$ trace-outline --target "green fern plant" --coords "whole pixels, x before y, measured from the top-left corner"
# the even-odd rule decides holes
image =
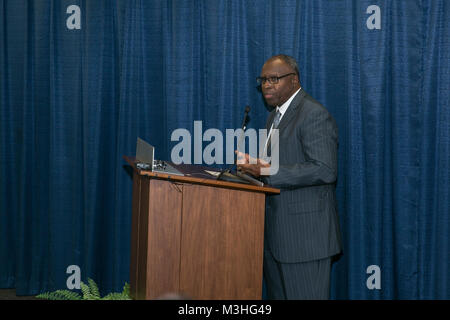
[[[82,300],[82,296],[79,294],[75,292],[68,290],[55,290],[57,291],[49,292],[45,292],[38,295],[35,297],[37,298],[49,300]]]
[[[35,297],[37,298],[49,300],[131,300],[129,292],[129,284],[126,282],[121,293],[117,292],[110,293],[102,298],[97,285],[92,279],[88,278],[88,283],[86,284],[83,282],[80,283],[81,291],[81,296],[79,293],[68,290],[58,290],[51,292],[45,292],[38,295]]]

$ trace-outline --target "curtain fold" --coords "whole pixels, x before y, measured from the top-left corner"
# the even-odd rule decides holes
[[[171,150],[178,141],[171,141],[171,133],[179,127],[189,130],[194,140],[193,121],[202,121],[202,129],[217,128],[225,135],[225,130],[240,127],[245,106],[251,105],[249,128],[263,129],[268,112],[255,81],[265,60],[278,53],[291,54],[299,61],[301,86],[332,113],[339,127],[339,170],[337,194],[344,249],[342,256],[333,266],[331,296],[335,299],[449,299],[449,232],[450,110],[449,106],[450,42],[449,26],[450,6],[447,0],[376,1],[256,0],[168,0],[96,1],[68,0],[50,1],[0,0],[0,288],[16,288],[18,295],[30,295],[46,291],[66,288],[67,266],[80,266],[82,280],[94,278],[103,293],[120,290],[129,278],[132,174],[121,156],[134,155],[137,136],[156,146],[156,158],[170,160]],[[368,266],[380,267],[381,289],[368,289]],[[80,8],[80,29],[68,29],[66,22],[75,12],[66,10],[73,4]],[[369,29],[366,22],[375,13],[367,8],[376,4],[380,10],[380,29]]]
[[[417,262],[418,268],[418,299],[447,299],[450,291],[450,281],[448,276],[450,244],[449,236],[450,228],[450,216],[449,212],[450,194],[449,184],[450,178],[450,94],[449,90],[450,76],[450,28],[448,20],[450,13],[450,4],[445,1],[430,2],[422,0],[422,30],[421,35],[423,43],[420,79],[422,83],[420,90],[420,116],[423,122],[421,129],[421,138],[419,147],[421,152],[418,160],[420,164],[419,176],[421,183],[418,193],[419,212],[418,223],[418,243],[420,248]]]

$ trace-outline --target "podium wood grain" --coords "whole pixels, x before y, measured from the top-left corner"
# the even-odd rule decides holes
[[[264,194],[227,189],[221,189],[196,185],[184,186],[181,260],[180,291],[196,299],[261,299],[264,220],[262,216],[264,212]]]
[[[262,271],[265,193],[279,193],[279,190],[267,186],[260,187],[221,182],[216,180],[208,181],[191,177],[172,177],[140,171],[133,167],[132,229],[131,236],[130,281],[130,295],[136,299],[154,299],[163,298],[170,294],[176,294],[193,299],[261,299],[262,291]]]

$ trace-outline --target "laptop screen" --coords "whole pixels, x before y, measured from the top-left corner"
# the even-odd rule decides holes
[[[136,159],[140,162],[148,164],[153,166],[154,154],[154,147],[138,137],[137,139],[136,152]]]

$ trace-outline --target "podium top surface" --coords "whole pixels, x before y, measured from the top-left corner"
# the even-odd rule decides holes
[[[279,194],[280,190],[267,185],[263,186],[257,186],[248,184],[218,180],[204,171],[206,169],[212,169],[197,165],[172,165],[182,172],[185,176],[167,174],[163,173],[144,170],[139,170],[136,166],[137,161],[135,157],[123,156],[126,162],[140,175],[161,179],[180,182],[183,183],[192,183],[212,186],[217,187],[229,188],[256,192],[260,192],[268,194]]]

